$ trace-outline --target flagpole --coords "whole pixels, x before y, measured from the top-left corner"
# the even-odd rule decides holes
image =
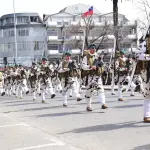
[[[85,44],[86,31],[86,26],[85,29],[83,31],[83,40],[82,51],[81,55],[83,56]]]
[[[13,4],[14,16],[14,33],[15,39],[14,37],[15,43],[15,62],[17,63],[18,56],[17,51],[17,42],[16,29],[16,20],[15,7],[15,0],[13,0]]]

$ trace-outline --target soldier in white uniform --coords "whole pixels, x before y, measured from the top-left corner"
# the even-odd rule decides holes
[[[81,63],[82,72],[81,77],[82,75],[82,84],[87,88],[86,90],[86,94],[85,96],[87,100],[87,106],[86,110],[88,111],[92,111],[92,97],[94,93],[94,91],[97,91],[98,93],[98,100],[101,104],[102,102],[102,109],[104,109],[108,108],[105,101],[105,96],[103,84],[101,76],[103,72],[103,64],[98,58],[98,56],[95,49],[94,45],[91,45],[88,50],[87,49],[84,53],[83,59]]]
[[[150,33],[147,32],[147,35],[141,39],[143,40],[139,41],[141,42],[139,48],[139,52],[135,55],[137,55],[138,62],[136,68],[136,73],[138,70],[141,75],[141,79],[142,77],[143,83],[140,85],[142,86],[141,89],[143,89],[144,103],[144,122],[149,123],[150,123]]]
[[[78,82],[77,78],[79,77],[79,72],[77,71],[79,71],[76,67],[74,63],[71,59],[71,54],[68,52],[66,52],[63,57],[63,59],[59,66],[59,75],[62,85],[62,93],[64,97],[63,104],[63,105],[65,108],[68,104],[68,90],[71,89],[72,89],[75,94],[75,95],[77,99],[77,101],[82,101],[81,96],[79,92],[79,87],[76,85],[78,85],[77,81]]]

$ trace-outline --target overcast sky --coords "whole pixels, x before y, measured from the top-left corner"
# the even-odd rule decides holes
[[[87,5],[95,6],[99,12],[104,13],[112,12],[112,1],[110,0],[14,0],[15,1],[15,5],[16,13],[21,12],[36,12],[40,14],[41,15],[45,13],[46,14],[51,14],[56,13],[60,10],[69,5],[80,3],[89,4]],[[119,6],[119,12],[126,15],[126,17],[130,20],[134,20],[137,18],[138,10],[134,6],[134,5],[131,0],[122,0],[123,1],[121,4],[121,0],[118,0],[120,1]],[[5,14],[13,13],[13,0],[1,0],[0,1],[1,6],[0,11],[0,16],[4,15]],[[137,1],[135,0],[133,0],[133,1]]]

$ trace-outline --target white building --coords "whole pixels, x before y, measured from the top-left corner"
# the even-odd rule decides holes
[[[31,63],[34,59],[40,59],[44,52],[44,49],[46,52],[47,48],[47,35],[46,26],[43,22],[38,13],[17,13],[15,14],[16,18],[16,45],[15,42],[14,21],[14,14],[9,14],[5,15],[0,18],[0,64],[3,64],[3,60],[6,56],[8,64],[12,64],[14,63],[14,59],[16,55],[16,48],[17,50],[17,63],[26,64],[29,62]]]
[[[77,5],[72,5],[65,8],[58,12],[59,13],[49,15],[45,15],[44,14],[43,19],[46,24],[47,28],[48,52],[48,56],[52,59],[53,58],[60,58],[63,52],[64,51],[69,50],[71,51],[73,55],[81,54],[81,51],[83,47],[84,35],[85,27],[87,27],[87,23],[85,23],[84,19],[80,16],[90,8],[90,6],[83,4],[75,4]],[[113,47],[114,40],[113,31],[113,13],[101,14],[94,6],[94,13],[92,17],[92,22],[90,23],[90,27],[88,35],[88,45],[85,41],[85,49],[90,43],[94,43],[99,46],[99,50],[105,50],[105,52],[111,52],[111,51]],[[120,49],[122,49],[129,50],[131,47],[134,48],[137,46],[137,23],[136,21],[130,22],[129,21],[124,15],[120,14],[118,15],[119,27],[119,32],[120,46],[119,44]],[[107,34],[104,34],[105,30]]]

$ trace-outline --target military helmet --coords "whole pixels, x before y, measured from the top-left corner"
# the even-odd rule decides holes
[[[34,62],[32,62],[32,65],[36,65],[36,63]]]
[[[128,58],[132,58],[132,55],[130,54],[129,53]]]
[[[71,53],[70,52],[66,52],[65,51],[64,56],[71,56]]]
[[[120,51],[120,55],[125,55],[125,52],[124,51]]]
[[[88,48],[89,49],[96,49],[96,45],[95,44],[91,44]]]
[[[43,56],[42,61],[48,61],[46,57],[44,57]]]

